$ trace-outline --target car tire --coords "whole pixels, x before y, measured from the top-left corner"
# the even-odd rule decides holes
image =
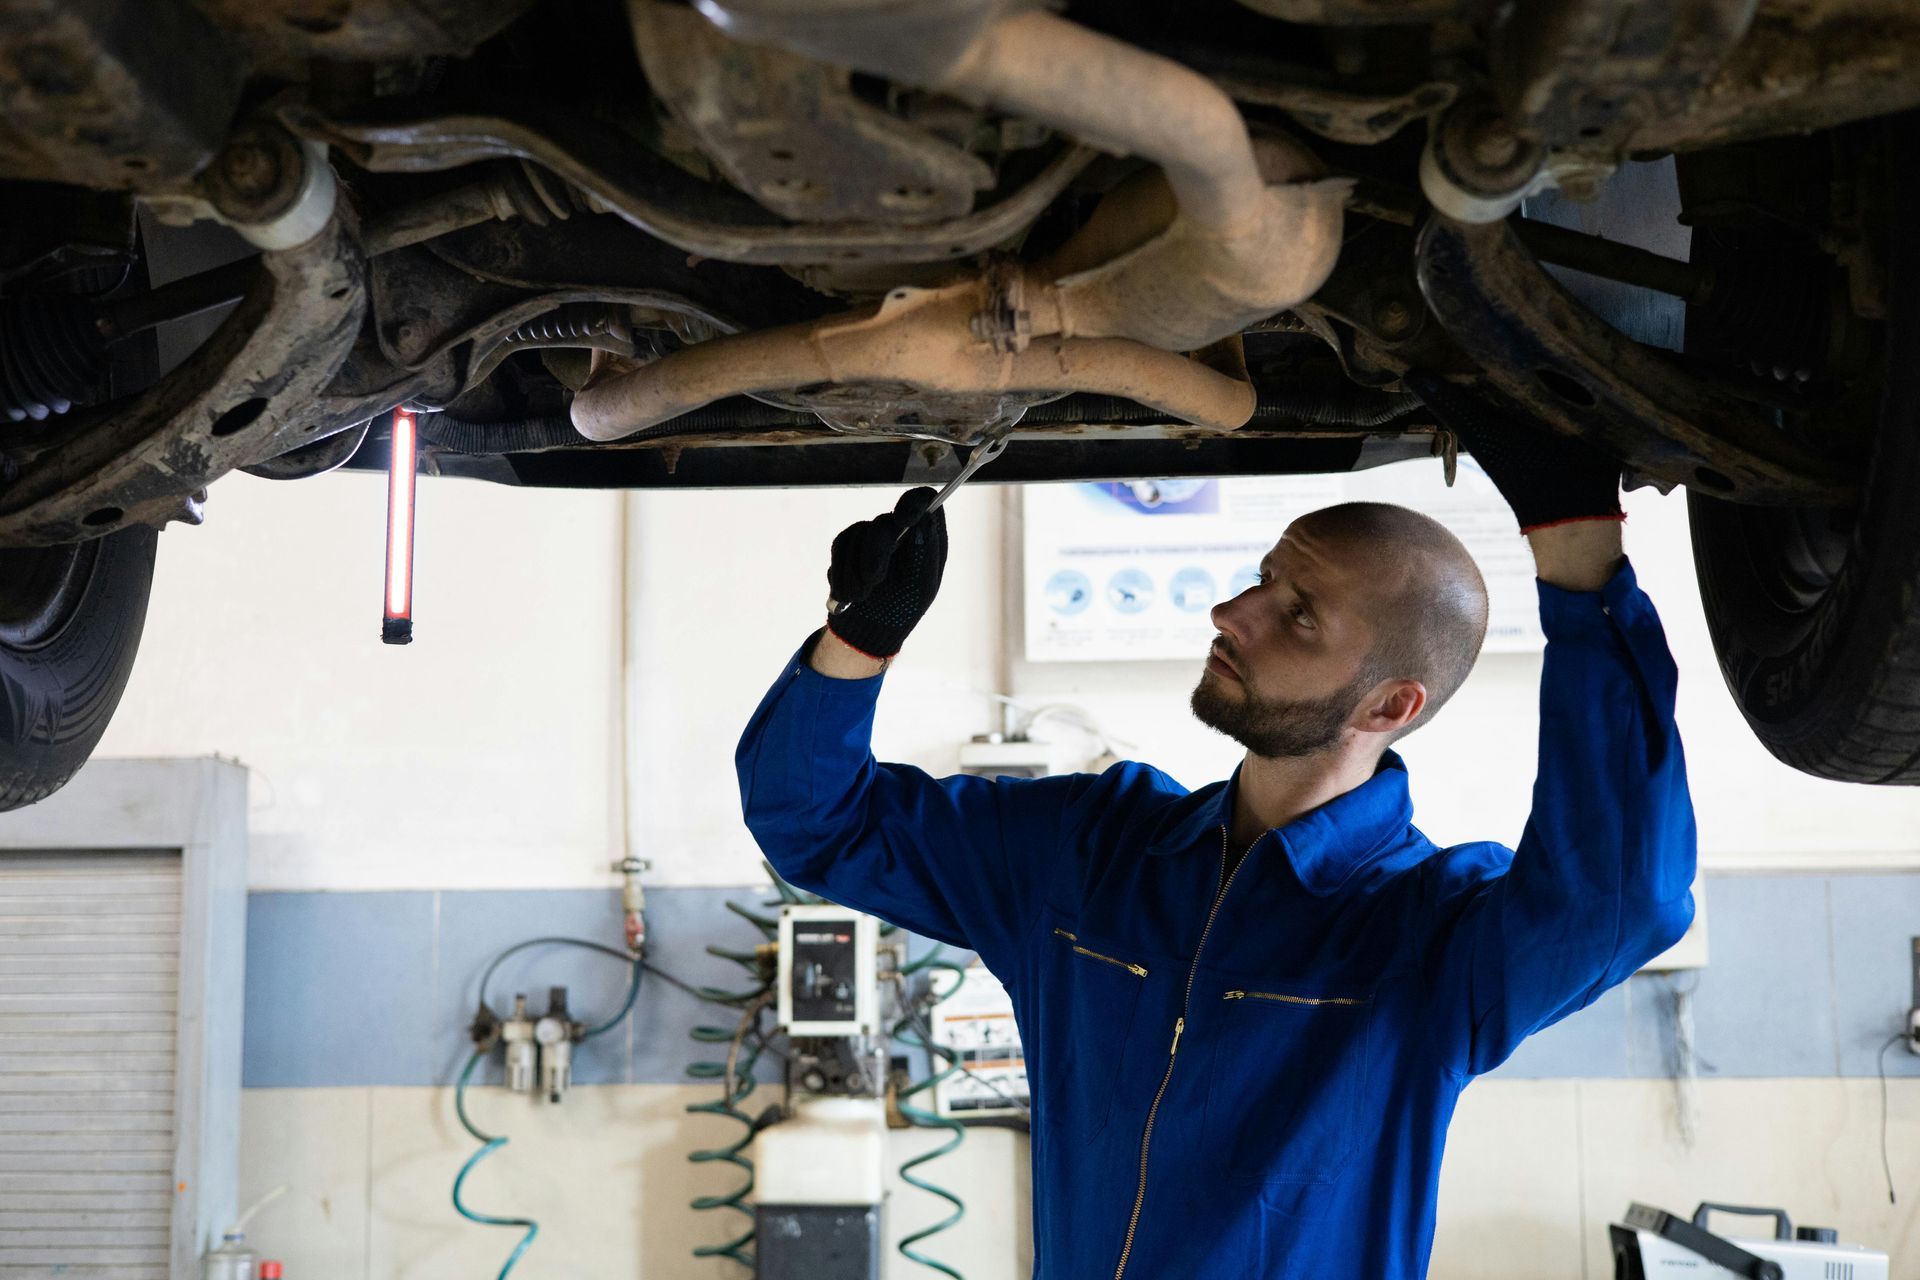
[[[1709,628],[1729,690],[1755,733],[1774,757],[1820,777],[1864,783],[1920,785],[1920,231],[1920,116],[1885,122],[1887,157],[1904,157],[1888,166],[1883,376],[1864,498],[1856,510],[1842,511],[1738,507],[1690,491],[1689,508],[1696,568]],[[1699,317],[1689,311],[1689,348]],[[1702,257],[1701,238],[1696,233],[1694,258]]]
[[[144,623],[155,562],[158,530],[136,526],[84,544],[60,547],[0,549],[0,812],[31,804],[57,791],[83,765],[103,734],[129,678]]]

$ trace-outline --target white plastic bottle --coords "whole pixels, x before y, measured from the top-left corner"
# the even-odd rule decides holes
[[[255,1255],[246,1243],[244,1233],[236,1229],[225,1232],[221,1246],[204,1256],[203,1280],[255,1280]]]

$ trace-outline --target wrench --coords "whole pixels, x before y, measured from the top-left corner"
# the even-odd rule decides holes
[[[1011,436],[1002,434],[982,441],[971,450],[960,471],[939,490],[922,513],[922,518],[936,510],[972,476],[982,467],[999,456],[1007,446]],[[837,614],[845,611],[854,602],[840,602],[829,599],[829,613]],[[910,525],[896,537],[896,547],[911,529]]]
[[[983,441],[972,449],[962,469],[938,491],[922,515],[929,514],[940,506],[984,465],[1000,456],[1007,446],[1011,436],[1001,435]]]

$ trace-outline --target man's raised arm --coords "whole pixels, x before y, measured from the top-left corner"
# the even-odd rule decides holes
[[[1534,551],[1546,648],[1543,660],[1537,773],[1529,819],[1505,874],[1491,874],[1498,857],[1489,846],[1485,866],[1452,864],[1460,883],[1438,886],[1431,950],[1437,1033],[1447,1038],[1448,1055],[1462,1074],[1481,1073],[1503,1062],[1525,1036],[1586,1005],[1676,941],[1691,921],[1696,838],[1682,749],[1674,717],[1676,671],[1657,615],[1623,556],[1616,466],[1577,441],[1485,409],[1453,402],[1438,408],[1513,507]]]
[[[870,749],[874,710],[886,666],[931,603],[940,583],[946,552],[944,510],[923,515],[931,489],[906,494],[894,512],[852,526],[835,540],[829,583],[835,607],[824,628],[790,659],[747,726],[735,757],[746,823],[771,864],[789,883],[943,941],[976,950],[1004,981],[1015,981],[1020,939],[1041,907],[1044,874],[1058,854],[1065,815],[1097,780],[1083,775],[1026,781],[957,776],[938,780],[911,766],[877,763]]]

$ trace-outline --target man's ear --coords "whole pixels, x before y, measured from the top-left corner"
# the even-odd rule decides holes
[[[1408,678],[1397,678],[1381,682],[1360,702],[1355,715],[1355,727],[1362,732],[1392,734],[1403,731],[1417,719],[1427,706],[1428,696],[1424,683]]]

